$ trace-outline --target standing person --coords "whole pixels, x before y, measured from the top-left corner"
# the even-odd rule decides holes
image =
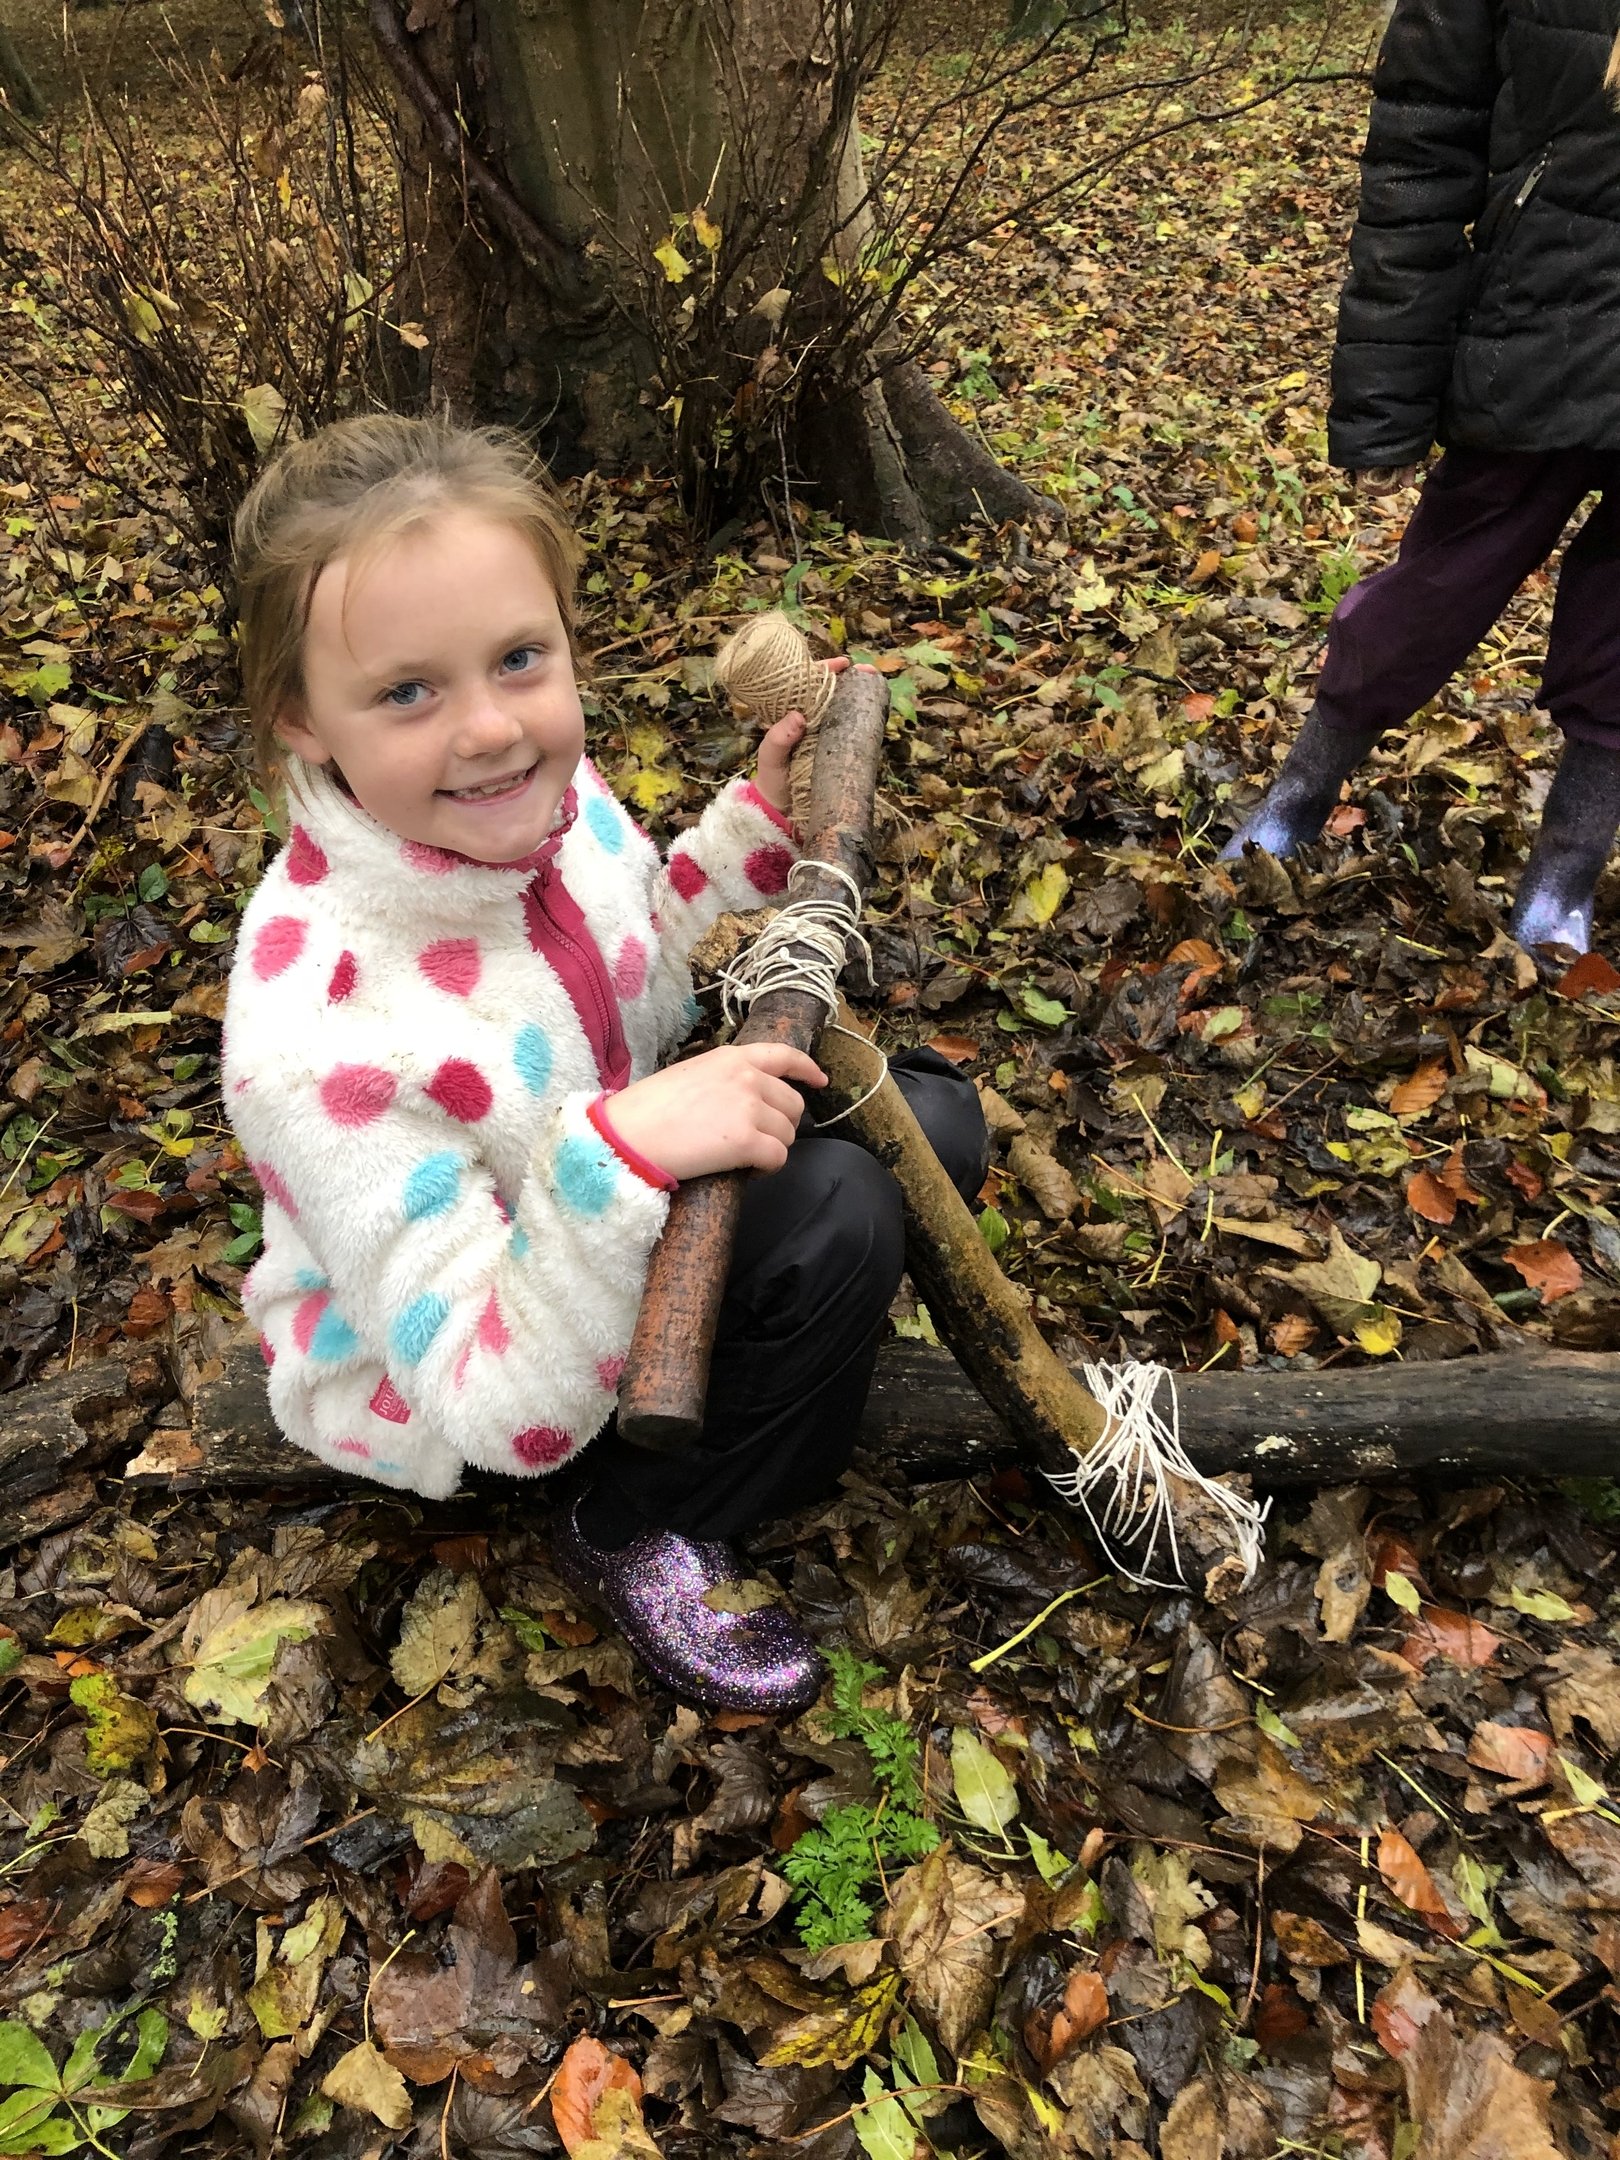
[[[466,1463],[534,1479],[587,1452],[587,1489],[552,1524],[555,1563],[669,1686],[711,1707],[793,1712],[816,1698],[823,1670],[813,1642],[790,1610],[716,1611],[706,1597],[747,1571],[731,1540],[826,1493],[848,1461],[903,1258],[900,1192],[889,1174],[853,1143],[800,1129],[801,1094],[825,1082],[811,1058],[782,1045],[729,1046],[661,1067],[695,1018],[687,954],[716,917],[782,890],[796,853],[786,773],[805,718],[791,713],[762,738],[756,779],[734,778],[662,860],[585,758],[572,617],[576,545],[559,501],[516,436],[381,415],[336,424],[280,454],[245,500],[235,528],[242,670],[261,768],[283,770],[292,830],[245,912],[231,975],[222,1063],[226,1109],[264,1191],[264,1252],[243,1286],[243,1307],[262,1335],[273,1413],[286,1438],[340,1468],[428,1496],[453,1493]],[[630,1447],[611,1422],[650,1255],[678,1179],[750,1169],[698,1446],[676,1457]],[[978,1191],[989,1140],[972,1083],[924,1050],[890,1068],[961,1191]]]
[[[1276,781],[1222,854],[1235,858],[1250,839],[1281,857],[1317,836],[1351,774],[1386,729],[1406,722],[1468,657],[1529,573],[1546,560],[1586,494],[1602,493],[1564,555],[1540,695],[1565,743],[1510,921],[1519,942],[1590,946],[1594,889],[1620,824],[1620,140],[1618,0],[1397,0],[1380,55],[1332,369],[1329,454],[1362,485],[1409,484],[1436,440],[1443,444],[1392,565],[1354,586],[1335,611],[1314,706]]]

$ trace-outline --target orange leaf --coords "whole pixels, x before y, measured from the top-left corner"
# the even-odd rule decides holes
[[[980,1047],[975,1039],[964,1035],[940,1034],[928,1039],[927,1046],[956,1064],[966,1063],[980,1055]]]
[[[1546,1772],[1552,1745],[1550,1736],[1530,1728],[1503,1725],[1487,1721],[1477,1726],[1468,1743],[1467,1758],[1472,1765],[1517,1781],[1540,1780]]]
[[[1438,1181],[1456,1200],[1473,1205],[1480,1203],[1483,1197],[1469,1182],[1463,1159],[1463,1145],[1459,1141],[1453,1147],[1442,1170],[1438,1173]]]
[[[1199,693],[1187,696],[1182,702],[1182,712],[1189,722],[1195,724],[1206,721],[1213,716],[1216,700],[1211,694]]]
[[[1505,1166],[1503,1174],[1527,1202],[1533,1202],[1540,1197],[1545,1188],[1543,1179],[1532,1167],[1514,1158]]]
[[[1296,1314],[1284,1314],[1269,1331],[1269,1339],[1274,1350],[1283,1357],[1293,1357],[1315,1340],[1318,1331],[1312,1322]]]
[[[1440,1932],[1454,1937],[1461,1931],[1447,1909],[1428,1869],[1405,1836],[1392,1826],[1382,1833],[1378,1853],[1379,1870],[1392,1894],[1410,1909],[1426,1918]]]
[[[612,2088],[627,2089],[639,2103],[643,2087],[633,2065],[591,2036],[581,2035],[569,2045],[552,2086],[550,2096],[554,2125],[567,2151],[572,2154],[593,2137],[594,2111],[603,2095]]]
[[[123,1879],[123,1895],[126,1900],[144,1910],[155,1910],[168,1903],[185,1880],[185,1870],[177,1864],[149,1859],[137,1859]]]
[[[1508,1248],[1503,1255],[1504,1260],[1520,1274],[1528,1286],[1539,1289],[1545,1304],[1579,1290],[1583,1279],[1580,1266],[1568,1248],[1556,1239],[1542,1239]]]
[[[1099,1973],[1091,1969],[1076,1969],[1069,1975],[1063,2000],[1053,2015],[1046,2047],[1048,2068],[1107,2022],[1110,2008],[1106,1987]]]
[[[1219,549],[1210,549],[1201,552],[1189,579],[1190,586],[1197,586],[1206,583],[1215,576],[1221,567],[1222,559]]]
[[[1412,1074],[1396,1085],[1391,1097],[1391,1108],[1396,1116],[1412,1116],[1424,1114],[1438,1101],[1447,1083],[1447,1067],[1444,1059],[1436,1058],[1421,1062]]]
[[[1405,1661],[1422,1669],[1438,1655],[1463,1668],[1485,1667],[1494,1656],[1501,1639],[1489,1629],[1463,1614],[1433,1605],[1424,1605],[1413,1621],[1399,1652]]]
[[[1310,2020],[1296,1991],[1285,1983],[1273,1981],[1267,1984],[1261,1996],[1255,2017],[1253,2031],[1262,2048],[1270,2052],[1280,2043],[1310,2029]]]
[[[1415,1549],[1408,1539],[1393,1530],[1386,1529],[1375,1534],[1369,1547],[1369,1561],[1372,1582],[1375,1588],[1382,1588],[1387,1574],[1394,1571],[1421,1585],[1425,1582],[1422,1564]]]
[[[1590,994],[1608,994],[1620,988],[1620,974],[1600,953],[1589,951],[1576,960],[1556,985],[1556,994],[1567,999],[1577,999]]]
[[[1405,1195],[1409,1207],[1426,1220],[1441,1226],[1451,1225],[1457,1212],[1457,1199],[1431,1172],[1424,1170],[1415,1174],[1406,1184]]]

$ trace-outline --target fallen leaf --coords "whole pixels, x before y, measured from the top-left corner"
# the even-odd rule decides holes
[[[363,2040],[348,2050],[323,2080],[320,2090],[326,2097],[358,2112],[368,2112],[387,2127],[397,2131],[409,2128],[414,2112],[404,2078],[369,2041]]]
[[[1431,2000],[1431,2011],[1415,2023],[1409,2043],[1399,2054],[1409,2116],[1422,2127],[1417,2151],[1424,2160],[1561,2160],[1560,2150],[1552,2135],[1548,2111],[1553,2084],[1523,2074],[1504,2040],[1486,2031],[1460,2035],[1449,2011]]]
[[[1581,1289],[1582,1271],[1572,1252],[1557,1239],[1544,1238],[1505,1249],[1502,1258],[1519,1273],[1529,1287],[1539,1289],[1545,1304]]]
[[[553,2123],[570,2156],[596,2135],[594,2125],[597,2106],[604,2094],[613,2089],[625,2091],[639,2104],[643,2084],[632,2063],[590,2035],[575,2037],[565,2052],[549,2094]]]
[[[1441,1226],[1448,1226],[1456,1216],[1458,1200],[1429,1170],[1416,1172],[1407,1184],[1404,1192],[1408,1206],[1426,1220]]]
[[[1390,1097],[1390,1109],[1398,1118],[1421,1117],[1433,1108],[1445,1091],[1449,1076],[1447,1063],[1444,1059],[1436,1058],[1421,1062],[1412,1073],[1396,1085]]]
[[[1555,985],[1556,994],[1566,999],[1577,1000],[1591,994],[1607,995],[1620,989],[1620,974],[1603,955],[1595,951],[1588,951],[1577,959]]]
[[[969,1820],[981,1829],[1001,1834],[1016,1817],[1020,1806],[1015,1782],[998,1758],[970,1728],[958,1726],[952,1733],[951,1764],[953,1785],[958,1803]]]
[[[1441,1933],[1455,1937],[1462,1932],[1460,1925],[1452,1918],[1426,1865],[1402,1832],[1390,1826],[1381,1834],[1378,1852],[1378,1870],[1394,1896],[1411,1910],[1422,1915]]]
[[[1530,1728],[1504,1725],[1486,1721],[1478,1725],[1471,1734],[1466,1752],[1468,1761],[1476,1766],[1513,1780],[1541,1782],[1547,1774],[1552,1747],[1551,1736]]]
[[[1007,1156],[1007,1168],[1050,1221],[1063,1221],[1074,1213],[1079,1204],[1079,1192],[1071,1175],[1050,1153],[1024,1132],[1012,1139]]]
[[[1500,1637],[1466,1615],[1430,1604],[1422,1605],[1399,1649],[1403,1660],[1422,1669],[1438,1655],[1461,1667],[1476,1668],[1490,1664],[1500,1643]]]

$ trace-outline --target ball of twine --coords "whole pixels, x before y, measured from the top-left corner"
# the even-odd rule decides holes
[[[790,766],[791,817],[801,832],[805,833],[815,738],[836,686],[836,677],[813,655],[805,637],[785,613],[774,611],[755,617],[722,645],[714,663],[714,679],[743,714],[767,728],[793,710],[804,711],[808,725]]]

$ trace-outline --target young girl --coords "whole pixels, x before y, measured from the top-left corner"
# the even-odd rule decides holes
[[[756,779],[734,778],[662,861],[587,760],[574,663],[574,542],[559,501],[516,436],[379,415],[334,425],[277,457],[243,503],[236,530],[242,668],[260,765],[284,771],[290,836],[244,914],[230,983],[223,1062],[226,1109],[264,1191],[264,1251],[242,1292],[268,1361],[271,1407],[285,1436],[329,1463],[426,1496],[450,1495],[467,1463],[525,1478],[551,1473],[589,1445],[587,1487],[552,1525],[555,1564],[672,1688],[710,1706],[792,1713],[815,1699],[822,1675],[814,1645],[788,1608],[717,1612],[704,1596],[749,1571],[729,1541],[826,1493],[848,1461],[903,1258],[898,1188],[859,1147],[802,1125],[800,1089],[825,1084],[812,1059],[782,1046],[725,1047],[658,1069],[696,1018],[686,955],[715,918],[782,891],[797,848],[786,814],[788,761],[805,722],[790,714],[761,740]],[[679,1179],[730,1169],[751,1170],[698,1447],[675,1457],[630,1447],[611,1422],[649,1258]],[[989,1147],[972,1084],[926,1050],[891,1068],[961,1191],[978,1191]]]
[[[1544,562],[1589,491],[1602,493],[1564,555],[1540,696],[1566,740],[1511,918],[1519,942],[1589,947],[1595,887],[1620,824],[1620,346],[1615,337],[1615,295],[1620,273],[1620,51],[1614,0],[1397,0],[1380,55],[1334,360],[1329,435],[1332,460],[1368,482],[1410,483],[1437,438],[1447,449],[1429,476],[1394,563],[1350,590],[1335,613],[1314,707],[1274,787],[1223,852],[1232,857],[1251,839],[1280,856],[1317,837],[1346,779],[1386,729],[1407,721],[1466,660],[1528,574]]]

